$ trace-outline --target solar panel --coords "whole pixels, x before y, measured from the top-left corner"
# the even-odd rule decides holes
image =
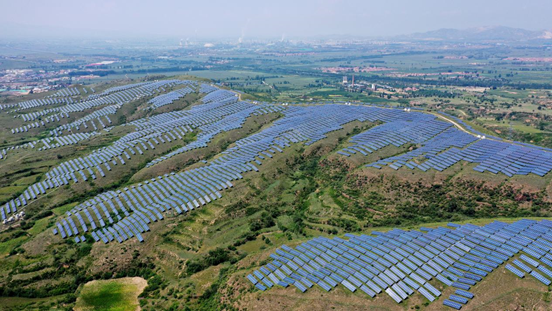
[[[468,303],[468,299],[465,298],[460,296],[454,295],[450,295],[449,298],[449,300],[463,304],[464,304]]]
[[[531,270],[530,275],[534,277],[541,282],[547,286],[551,284],[551,281],[543,276],[537,272],[536,271],[532,271]]]
[[[455,292],[456,295],[458,295],[471,299],[475,296],[471,293],[463,290],[457,289]]]
[[[456,302],[447,299],[443,301],[443,305],[459,310],[462,308],[462,305]]]

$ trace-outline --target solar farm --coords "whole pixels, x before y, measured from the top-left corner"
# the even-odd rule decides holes
[[[445,172],[453,166],[470,165],[468,170],[489,176],[547,178],[552,166],[552,150],[483,134],[463,122],[446,114],[360,103],[330,102],[303,104],[242,100],[237,92],[197,80],[170,79],[127,84],[105,88],[79,87],[63,89],[45,97],[0,106],[0,113],[14,120],[15,125],[3,134],[13,138],[33,137],[0,150],[0,163],[31,154],[35,156],[84,146],[109,137],[116,137],[92,149],[60,159],[31,184],[4,201],[0,208],[0,218],[5,229],[26,218],[26,213],[57,193],[92,185],[106,185],[124,172],[137,168],[152,172],[163,167],[170,167],[185,155],[206,150],[222,135],[239,131],[252,119],[271,116],[273,121],[258,126],[257,130],[242,136],[217,153],[182,169],[163,172],[155,176],[103,188],[92,195],[83,195],[49,223],[45,231],[51,241],[120,248],[156,240],[154,227],[191,214],[205,212],[236,191],[235,187],[264,174],[276,157],[287,157],[292,150],[308,148],[341,133],[351,124],[364,124],[365,128],[342,140],[331,156],[338,161],[356,160],[363,164],[357,169],[372,172],[407,172],[412,173]],[[330,292],[340,287],[352,293],[361,292],[369,299],[387,294],[396,304],[403,304],[414,295],[421,295],[429,304],[443,297],[442,285],[455,291],[440,302],[456,310],[468,305],[475,295],[471,290],[501,266],[518,278],[533,278],[547,287],[552,281],[552,221],[527,219],[510,223],[496,221],[480,225],[450,223],[446,226],[416,230],[396,228],[383,232],[353,232],[338,236],[319,236],[292,247],[282,245],[270,254],[269,261],[244,275],[251,289],[263,293],[275,288],[291,290]],[[182,109],[173,106],[194,97],[194,103]],[[402,152],[381,156],[390,146]],[[127,120],[124,112],[136,111],[138,116]]]
[[[133,131],[117,140],[111,145],[94,151],[88,155],[63,162],[46,173],[44,180],[32,185],[18,197],[5,203],[0,215],[5,220],[39,196],[50,190],[66,185],[104,177],[116,166],[157,146],[179,140],[189,132],[199,132],[195,141],[148,162],[145,166],[150,167],[189,150],[205,147],[217,133],[239,128],[249,116],[277,112],[283,115],[272,126],[239,141],[217,158],[203,167],[175,174],[165,175],[122,189],[106,192],[75,207],[52,231],[64,238],[71,237],[80,242],[89,228],[94,239],[106,243],[116,240],[120,242],[132,237],[142,240],[150,222],[164,219],[162,213],[185,213],[221,197],[220,191],[232,186],[231,182],[249,171],[258,171],[258,166],[293,143],[310,145],[324,138],[327,133],[340,129],[343,125],[355,121],[384,123],[350,138],[351,145],[336,153],[346,157],[359,153],[365,156],[389,145],[400,147],[406,144],[417,144],[419,148],[397,156],[385,158],[365,165],[377,169],[387,166],[395,170],[404,169],[427,171],[431,169],[441,171],[461,161],[478,164],[472,170],[509,176],[533,174],[544,177],[552,168],[552,152],[547,149],[494,140],[461,130],[431,114],[371,106],[330,104],[303,106],[286,106],[275,103],[253,103],[239,100],[234,92],[201,85],[198,92],[208,92],[202,99],[203,103],[188,110],[164,113],[148,118],[136,120],[124,125],[134,127]],[[25,144],[20,148],[32,148],[38,151],[74,144],[98,134],[99,130],[110,131],[111,118],[125,102],[161,91],[161,88],[180,84],[194,86],[193,82],[168,80],[146,84],[138,84],[105,90],[100,97],[50,110],[50,120],[97,106],[106,106],[72,122],[60,126],[49,132],[53,137]],[[191,92],[190,87],[154,97],[147,103],[154,109]],[[94,130],[84,133],[71,133],[82,128]],[[25,131],[29,128],[25,126],[12,132]],[[2,158],[11,151],[3,149]],[[19,108],[16,113],[23,115]]]
[[[324,291],[329,291],[339,285],[351,292],[359,290],[372,298],[384,292],[398,304],[417,292],[431,302],[443,294],[429,282],[433,280],[454,288],[455,292],[443,301],[443,305],[459,310],[474,297],[470,289],[501,265],[519,278],[532,277],[548,287],[552,282],[552,222],[523,220],[511,224],[494,222],[484,226],[450,224],[434,229],[421,227],[420,231],[409,231],[394,229],[387,232],[373,232],[369,235],[345,234],[344,238],[315,238],[292,248],[284,245],[269,256],[273,260],[246,277],[258,290],[265,291],[275,286],[286,287],[293,286],[302,293],[315,286]]]

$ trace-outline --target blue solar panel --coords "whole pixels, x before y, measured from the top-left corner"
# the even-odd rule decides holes
[[[523,254],[521,256],[520,254],[520,259],[529,264],[533,266],[533,267],[537,267],[539,265],[537,261],[534,260]]]
[[[462,307],[462,305],[458,303],[447,299],[443,301],[443,305],[454,308],[455,309],[460,310]]]
[[[544,273],[546,276],[552,278],[552,271],[551,271],[547,268],[541,265],[539,265],[537,269]]]
[[[400,303],[402,300],[402,298],[394,292],[391,288],[387,288],[385,291],[395,302]]]
[[[475,296],[471,293],[463,290],[457,289],[455,292],[456,295],[458,295],[471,299]]]
[[[436,299],[435,298],[429,291],[422,287],[421,286],[418,290],[423,296],[431,302],[432,302]]]
[[[513,264],[522,269],[521,270],[525,271],[523,272],[530,273],[531,271],[531,270],[528,266],[516,259],[513,262]]]
[[[250,274],[248,275],[247,276],[247,277],[250,281],[251,283],[256,284],[258,283],[257,279],[252,275]]]
[[[464,304],[468,303],[468,299],[466,299],[466,298],[455,295],[450,295],[449,298],[449,300],[463,304]]]
[[[541,282],[547,286],[551,284],[551,281],[548,279],[542,276],[542,275],[535,271],[531,271],[530,274],[530,275],[534,277]]]

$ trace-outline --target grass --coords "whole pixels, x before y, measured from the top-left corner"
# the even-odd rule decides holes
[[[27,237],[26,236],[22,236],[17,238],[8,240],[8,241],[0,243],[0,257],[4,257],[6,255],[11,251],[21,244],[21,242],[27,239]]]
[[[10,186],[6,187],[0,188],[0,201],[4,201],[8,199],[12,198],[13,194],[24,190],[28,187],[26,186]]]
[[[53,212],[57,215],[62,215],[66,212],[70,210],[74,207],[80,203],[78,202],[73,202],[53,209]]]
[[[0,305],[2,310],[6,309],[7,310],[23,310],[27,309],[32,310],[38,304],[46,304],[55,305],[56,298],[63,298],[60,296],[52,296],[54,297],[40,298],[34,298],[12,297],[0,297]]]
[[[143,290],[145,286],[145,281],[141,278],[121,278],[123,279],[96,281],[92,281],[84,285],[78,298],[75,310],[102,310],[125,311],[134,311],[138,306],[138,296]]]

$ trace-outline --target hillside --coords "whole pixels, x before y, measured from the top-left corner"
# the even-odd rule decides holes
[[[191,76],[158,79],[143,79],[73,87],[0,106],[0,174],[5,177],[0,181],[0,305],[10,308],[70,309],[85,302],[100,303],[91,289],[98,284],[124,292],[120,284],[127,277],[142,277],[148,284],[138,297],[142,310],[225,310],[386,309],[441,309],[443,301],[454,292],[452,271],[445,282],[431,275],[426,283],[440,292],[432,303],[425,295],[412,292],[397,305],[389,292],[370,296],[357,285],[354,292],[340,285],[327,292],[317,285],[302,293],[289,279],[271,289],[256,287],[247,276],[274,262],[270,255],[306,243],[318,237],[349,239],[351,235],[377,237],[377,232],[393,234],[395,227],[427,239],[450,223],[448,231],[470,222],[487,230],[495,225],[506,231],[525,223],[524,230],[547,236],[547,222],[514,222],[524,218],[539,220],[552,216],[551,183],[552,153],[549,149],[490,136],[447,114],[358,103],[331,103],[287,104],[246,100],[239,93]],[[466,308],[508,309],[513,305],[531,305],[540,310],[550,308],[549,288],[532,276],[517,277],[504,266],[527,255],[544,263],[551,250],[547,244],[535,246],[539,251],[527,252],[532,240],[495,267],[469,289],[475,295]],[[481,254],[475,253],[469,261],[487,265]],[[481,236],[465,234],[463,247]],[[126,297],[134,301],[138,290],[134,287]],[[478,247],[489,249],[482,241]]]

